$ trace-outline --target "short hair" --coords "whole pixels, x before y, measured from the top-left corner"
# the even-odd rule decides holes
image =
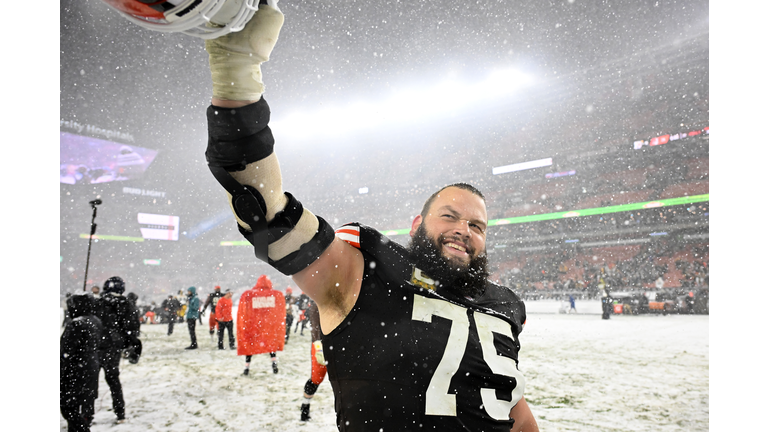
[[[421,213],[422,218],[426,218],[427,215],[432,204],[439,194],[444,190],[448,188],[453,187],[468,191],[481,198],[485,203],[485,198],[483,194],[478,189],[471,185],[467,183],[458,182],[460,183],[455,183],[445,186],[434,193],[427,199],[423,206]]]

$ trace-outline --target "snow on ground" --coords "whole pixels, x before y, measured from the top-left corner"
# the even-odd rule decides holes
[[[609,320],[601,320],[597,302],[577,302],[578,314],[559,314],[560,302],[528,302],[529,317],[520,338],[522,345],[520,368],[527,380],[525,395],[542,431],[708,431],[709,424],[709,317],[684,315],[652,316],[614,316]],[[115,426],[110,393],[101,373],[93,432],[148,431],[336,431],[332,389],[326,380],[321,384],[312,402],[312,420],[306,424],[299,421],[303,387],[310,374],[310,331],[292,334],[284,352],[278,353],[280,372],[276,375],[272,373],[268,354],[253,357],[250,376],[242,376],[244,358],[229,350],[219,351],[209,336],[206,316],[197,329],[200,350],[185,351],[189,338],[185,324],[176,324],[173,336],[166,336],[166,325],[142,325],[144,353],[138,365],[121,362],[121,377],[127,408],[128,422]],[[60,416],[60,430],[66,430],[66,423]]]
[[[709,316],[673,315],[614,316],[606,321],[595,315],[530,314],[520,339],[522,346],[520,368],[527,378],[526,397],[543,431],[709,431]]]

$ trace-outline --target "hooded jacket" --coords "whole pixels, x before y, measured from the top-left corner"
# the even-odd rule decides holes
[[[187,296],[186,311],[185,319],[198,319],[199,317],[200,300],[196,293],[196,287],[192,286],[188,290],[192,294]]]
[[[282,292],[272,289],[272,284],[266,275],[261,275],[253,289],[244,292],[240,298],[237,311],[237,355],[252,355],[282,351],[284,347],[286,330],[285,313],[285,300]]]
[[[66,326],[60,338],[60,402],[64,402],[86,398],[96,398],[98,389],[99,365],[98,349],[107,349],[110,344],[108,336],[102,323],[94,314],[94,299],[89,295],[72,295],[67,301],[67,306],[72,319]]]

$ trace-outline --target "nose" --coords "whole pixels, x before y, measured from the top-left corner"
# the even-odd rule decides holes
[[[457,235],[461,236],[463,238],[469,238],[470,235],[469,222],[460,218],[453,228],[453,232]]]

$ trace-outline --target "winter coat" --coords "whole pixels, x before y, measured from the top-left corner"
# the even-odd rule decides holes
[[[96,311],[95,315],[99,318],[109,334],[109,347],[113,349],[124,349],[137,344],[140,324],[136,307],[125,297],[120,294],[110,292],[101,296],[96,302]]]
[[[199,317],[200,302],[199,298],[196,293],[196,287],[190,287],[189,290],[193,295],[187,297],[186,312],[185,319],[198,319]]]
[[[68,309],[71,313],[72,319],[66,326],[60,338],[60,401],[63,405],[67,401],[78,400],[82,401],[86,398],[96,399],[98,395],[98,381],[100,368],[98,351],[109,347],[109,340],[106,330],[99,319],[94,314],[94,299],[88,295],[74,295],[68,299]]]
[[[281,292],[273,289],[271,281],[263,274],[258,280],[254,288],[243,293],[240,298],[237,315],[236,333],[237,337],[237,355],[252,355],[282,351],[284,347],[286,331],[285,310],[285,298]]]
[[[136,337],[140,337],[140,330],[142,313],[137,305],[137,295],[134,293],[127,293],[126,298],[132,307],[132,319],[136,323],[131,327],[136,329],[136,332],[132,334]]]
[[[178,311],[181,307],[180,302],[174,298],[164,300],[161,304],[162,309],[167,311],[171,316],[175,316]]]
[[[232,302],[231,298],[221,297],[216,305],[215,314],[215,318],[217,321],[224,322],[233,321],[232,312]]]

